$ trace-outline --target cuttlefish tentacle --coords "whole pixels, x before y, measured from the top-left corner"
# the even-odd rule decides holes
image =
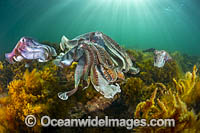
[[[20,54],[18,50],[19,50],[21,43],[21,42],[23,38],[21,38],[20,41],[19,40],[17,44],[11,53],[6,53],[5,55],[6,59],[10,64],[14,64],[16,60],[15,60],[19,55],[20,57]],[[22,61],[22,59],[19,60]]]
[[[78,45],[80,41],[85,40],[89,40],[90,33],[88,34],[89,33],[85,33],[85,34],[78,36],[75,38],[71,40],[69,40],[66,36],[62,36],[61,40],[60,47],[62,51],[65,51],[66,47],[68,49],[70,49]]]
[[[123,68],[125,71],[123,72],[128,73],[126,72],[130,71],[130,73],[135,74],[139,73],[140,69],[138,68],[136,68],[134,67],[131,59],[124,49],[119,46],[116,42],[106,35],[104,33],[103,36],[105,39],[105,41],[108,47],[109,46],[111,45],[114,50],[112,51],[116,50],[114,53],[118,55],[120,58],[123,63]],[[121,54],[119,55],[117,54]]]
[[[109,54],[106,52],[104,48],[98,45],[94,44],[94,45],[98,52],[98,57],[100,60],[101,64],[105,64],[103,65],[107,68],[113,68],[114,67],[114,63],[111,58]]]
[[[115,70],[114,68],[114,70],[110,68],[105,68],[104,66],[100,65],[100,68],[98,68],[102,74],[105,79],[109,82],[111,83],[116,81],[117,79],[117,74]]]
[[[104,95],[105,98],[113,98],[116,93],[121,92],[120,87],[118,84],[114,85],[111,84],[111,86],[108,81],[107,82],[101,74],[96,65],[92,68],[93,70],[91,75],[93,76],[93,77],[91,81],[95,89],[103,95]]]
[[[103,36],[103,40],[104,40],[114,49],[119,53],[121,53],[121,54],[124,58],[126,56],[125,51],[122,47],[119,46],[119,44],[108,36],[102,33],[101,34],[102,38]]]
[[[86,82],[87,80],[87,86],[83,88],[85,89],[89,87],[90,83],[90,78],[88,78],[88,76],[90,72],[90,70],[92,66],[94,59],[94,54],[91,48],[87,45],[85,45],[84,48],[85,48],[86,62],[84,69],[84,77],[83,77]]]
[[[123,48],[119,46],[119,44],[113,40],[113,39],[106,35],[101,32],[96,32],[97,36],[98,36],[102,39],[100,40],[104,40],[106,42],[104,43],[106,46],[108,50],[109,48],[108,52],[109,50],[111,55],[112,54],[117,55],[117,57],[122,57],[120,58],[123,64],[122,68],[126,71],[124,72],[128,72],[130,68],[131,70],[132,68],[131,72],[135,74],[139,72],[139,69],[138,69],[134,67],[133,68],[133,64],[130,57],[129,56]]]
[[[96,47],[100,47],[95,45],[90,45],[93,51],[96,56],[95,55],[96,62],[93,63],[97,65],[98,65],[98,66],[101,71],[100,71],[104,77],[105,78],[109,81],[112,82],[116,81],[117,77],[116,73],[113,69],[112,71],[112,68],[103,62],[102,57],[99,51]],[[110,58],[108,57],[110,56],[106,57],[106,58]]]
[[[118,59],[120,59],[120,60],[122,63],[122,68],[120,68],[126,70],[127,68],[127,64],[125,60],[121,54],[122,53],[120,53],[114,48],[112,46],[108,40],[104,40],[107,48],[109,49],[108,52],[112,55]],[[117,63],[119,62],[118,60]]]
[[[98,86],[99,84],[97,70],[96,70],[95,66],[99,65],[98,58],[97,60],[97,56],[93,51],[92,53],[93,55],[91,56],[95,57],[93,59],[93,63],[91,67],[91,73],[90,71],[91,74],[90,75],[92,84],[95,86]],[[101,90],[96,90],[99,91]]]
[[[67,92],[61,93],[63,92],[58,93],[58,97],[63,100],[67,100],[68,98],[69,97],[75,93],[78,89],[78,86],[82,77],[84,73],[83,72],[85,64],[85,59],[84,58],[86,57],[82,56],[80,59],[76,68],[74,78],[75,76],[75,88],[72,90]]]
[[[95,55],[94,55],[95,59],[94,57],[94,62],[91,69],[91,81],[95,89],[107,98],[113,98],[113,97],[116,93],[121,92],[119,85],[115,85],[117,86],[111,84],[110,86],[110,82],[109,82],[105,79],[103,75],[104,75],[101,71],[100,69],[102,66],[99,61],[96,53]],[[111,73],[110,76],[111,78]]]
[[[97,71],[94,64],[93,64],[91,68],[91,73],[90,78],[91,76],[91,82],[93,85],[94,86],[99,86],[99,83]],[[95,88],[99,93],[100,89],[98,88]]]
[[[108,61],[106,60],[109,60],[110,56],[107,56],[107,58],[105,54],[104,56],[99,52],[103,49],[100,50],[96,48],[101,46],[98,46],[94,44],[92,45],[91,46],[91,47],[93,51],[97,56],[97,57],[99,64],[103,65],[105,68],[111,68],[115,67],[112,65],[112,66],[106,62]]]

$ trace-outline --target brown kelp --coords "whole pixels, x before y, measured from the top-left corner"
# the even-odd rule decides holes
[[[192,93],[194,90],[196,93],[196,86],[199,90],[200,87],[197,82],[200,79],[196,75],[197,70],[195,65],[192,73],[188,72],[185,79],[181,79],[177,82],[175,79],[174,82],[176,84],[175,89],[167,88],[163,83],[160,88],[156,88],[152,94],[151,98],[139,103],[136,108],[134,117],[137,118],[143,118],[149,121],[151,119],[174,119],[176,123],[176,127],[141,127],[134,129],[137,131],[143,132],[147,131],[156,132],[192,132],[198,131],[198,125],[195,124],[198,123],[197,115],[187,106],[191,106],[191,101],[193,102],[197,102],[199,97],[198,92],[194,98],[195,99],[190,99]],[[159,90],[161,94],[157,95],[157,93]]]
[[[1,98],[0,99],[0,110],[1,116],[5,116],[0,118],[0,124],[4,130],[12,132],[23,131],[30,131],[24,123],[25,117],[30,114],[32,114],[38,117],[42,115],[43,114],[48,114],[48,109],[50,104],[52,104],[52,99],[50,96],[52,92],[51,90],[56,88],[57,83],[57,79],[55,75],[56,70],[56,66],[48,66],[50,67],[45,67],[43,71],[38,71],[34,68],[30,73],[27,69],[20,79],[15,79],[9,83],[8,87],[9,91],[8,90],[8,95]],[[37,132],[41,131],[39,119],[38,118],[37,125],[32,129],[30,130]]]
[[[175,79],[173,80],[175,84],[177,91],[179,94],[181,98],[185,103],[189,105],[193,105],[199,101],[200,99],[200,80],[196,73],[197,73],[197,69],[196,64],[193,68],[193,72],[188,72],[186,73],[184,78],[177,81]]]

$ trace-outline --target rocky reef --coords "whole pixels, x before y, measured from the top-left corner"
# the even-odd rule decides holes
[[[5,132],[42,132],[50,130],[56,132],[124,132],[195,132],[200,130],[198,125],[200,124],[199,118],[200,108],[199,104],[200,100],[200,81],[198,68],[200,63],[199,58],[187,55],[187,56],[178,52],[170,53],[173,60],[167,62],[163,68],[154,67],[153,62],[154,57],[152,53],[147,53],[137,50],[127,50],[128,53],[135,58],[135,65],[139,68],[141,72],[135,75],[125,74],[126,79],[119,83],[122,92],[118,94],[112,99],[104,98],[101,94],[95,91],[94,87],[91,84],[87,89],[83,90],[86,83],[81,81],[79,85],[79,91],[68,99],[66,102],[61,100],[57,97],[58,92],[73,90],[74,86],[74,73],[77,63],[74,63],[70,66],[63,69],[59,68],[51,62],[40,63],[32,61],[29,68],[24,67],[25,62],[19,62],[14,65],[10,65],[5,61],[1,59],[0,66],[0,131]],[[42,127],[39,120],[34,128],[28,128],[24,123],[25,117],[29,114],[35,115],[39,119],[42,115],[47,115],[53,118],[59,118],[66,119],[79,118],[81,119],[91,117],[99,116],[99,118],[103,118],[108,115],[111,118],[127,118],[132,119],[137,118],[141,119],[144,118],[148,120],[152,119],[171,118],[175,119],[176,123],[176,128],[162,127],[136,127],[132,130],[128,130],[125,128],[69,128],[50,127],[46,128]],[[54,46],[56,51],[59,52],[58,44],[45,42],[43,44]]]

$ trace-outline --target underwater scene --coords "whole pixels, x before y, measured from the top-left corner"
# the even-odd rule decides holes
[[[103,132],[128,133],[200,133],[200,13],[200,0],[55,0],[0,0],[0,81],[0,133],[41,133],[45,132],[64,133],[72,132],[73,133],[99,133]]]

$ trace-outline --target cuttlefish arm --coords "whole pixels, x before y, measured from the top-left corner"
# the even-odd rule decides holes
[[[100,70],[97,67],[97,65],[93,65],[91,69],[92,69],[91,72],[91,81],[95,89],[103,95],[104,95],[105,98],[112,98],[117,94],[115,93],[121,92],[120,86],[118,84],[114,85],[109,83],[101,74]]]
[[[90,33],[86,33],[78,36],[71,40],[67,38],[67,37],[63,35],[61,39],[60,47],[62,51],[65,51],[66,49],[70,49],[80,44],[78,43],[84,40],[90,40],[91,33],[92,34],[95,32],[88,32]]]
[[[106,98],[113,98],[116,93],[121,92],[120,87],[117,83],[116,85],[110,84],[112,83],[108,81],[108,77],[106,80],[105,75],[105,73],[103,73],[101,68],[103,67],[102,63],[101,65],[98,59],[97,54],[94,54],[94,61],[92,65],[90,74],[91,82],[96,90],[102,94]],[[108,75],[110,74],[108,73],[107,73]],[[112,79],[111,76],[110,78]]]
[[[68,50],[73,48],[79,44],[79,42],[83,41],[85,39],[83,38],[76,39],[76,38],[72,40],[70,40],[65,36],[63,35],[61,39],[60,45],[60,49],[63,51],[66,51],[67,48]]]
[[[84,47],[85,51],[84,49],[85,53],[85,64],[83,72],[84,71],[83,79],[87,82],[87,86],[82,89],[84,90],[89,87],[90,83],[90,76],[89,78],[90,69],[94,61],[94,53],[89,45],[85,45]]]
[[[78,49],[81,47],[79,46],[77,46],[69,50],[64,54],[65,53],[61,53],[54,61],[54,64],[61,67],[68,66],[69,66],[74,62],[76,62],[80,59],[84,52],[82,49]]]
[[[77,41],[74,41],[74,43],[69,43],[70,40],[65,36],[62,36],[60,44],[60,48],[63,52],[64,51],[68,48],[71,48],[77,44]]]
[[[16,60],[15,59],[17,59],[17,60],[18,61],[22,61],[23,60],[21,56],[20,56],[20,53],[18,51],[19,46],[20,47],[22,39],[21,38],[19,42],[18,40],[18,42],[14,49],[13,49],[11,53],[6,53],[5,56],[6,60],[11,64],[14,64]],[[21,58],[19,59],[18,60],[17,58]],[[21,57],[17,57],[19,56]]]
[[[102,45],[103,44],[105,49],[109,54],[113,56],[113,60],[114,60],[113,62],[117,63],[117,64],[122,71],[123,68],[124,72],[128,72],[128,71],[132,73],[132,74],[136,74],[139,73],[140,70],[139,69],[134,67],[131,59],[124,49],[116,42],[111,38],[105,34],[101,32],[95,32],[93,36],[93,40],[95,41],[96,40],[98,41],[94,42],[100,45]],[[99,39],[95,39],[96,36]],[[104,43],[100,42],[103,41]]]
[[[113,61],[110,56],[107,52],[102,46],[95,44],[93,44],[93,46],[97,54],[100,64],[104,65],[104,67],[109,68],[114,68],[115,66]]]
[[[105,48],[101,48],[101,46],[94,44],[92,45],[91,46],[91,47],[94,52],[97,62],[98,65],[99,63],[98,67],[99,66],[98,68],[102,74],[105,79],[109,82],[115,82],[117,79],[117,74],[115,70],[114,71],[114,66],[112,61],[111,60],[110,56],[108,56],[107,52],[103,49]]]
[[[75,93],[78,89],[78,86],[83,75],[84,75],[83,71],[84,73],[83,69],[84,71],[85,61],[84,56],[82,56],[79,60],[78,64],[76,68],[74,78],[75,76],[75,88],[73,90],[66,92],[62,92],[58,93],[58,97],[62,100],[67,100],[68,98],[69,97]]]
[[[73,95],[78,89],[78,86],[82,77],[83,77],[85,64],[85,57],[84,52],[81,46],[77,46],[71,49],[65,54],[62,56],[59,62],[55,62],[58,63],[55,65],[62,66],[70,66],[74,61],[78,61],[78,64],[76,68],[74,78],[75,76],[75,88],[73,90],[66,92],[62,92],[58,93],[58,97],[63,100],[67,100],[69,96]]]

